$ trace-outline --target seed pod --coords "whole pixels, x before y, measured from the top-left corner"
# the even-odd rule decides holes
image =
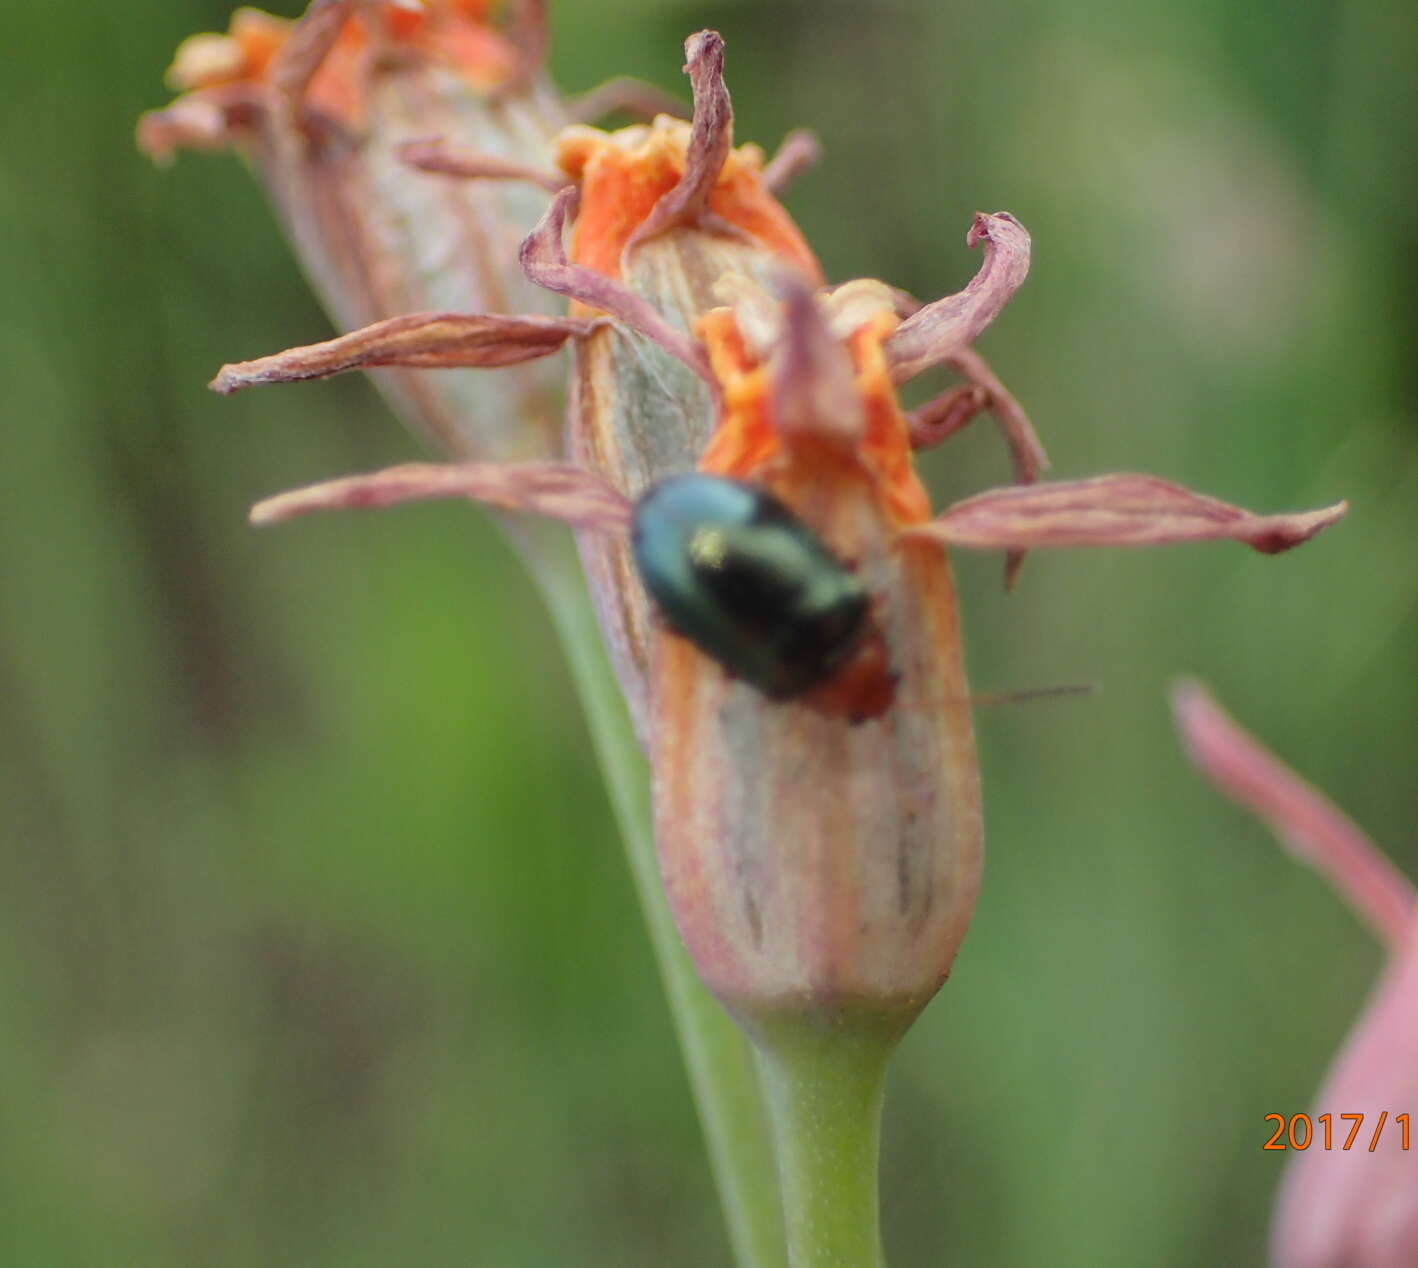
[[[517,264],[517,245],[545,208],[546,192],[524,181],[457,181],[413,169],[407,147],[440,136],[520,170],[550,170],[552,139],[567,119],[541,69],[536,0],[522,0],[511,23],[498,27],[487,16],[494,6],[474,0],[430,0],[419,6],[363,0],[319,0],[294,24],[250,8],[237,11],[228,34],[195,36],[180,48],[169,78],[187,94],[139,123],[139,144],[160,160],[180,148],[235,148],[252,161],[296,246],[298,257],[334,321],[343,331],[422,310],[554,313],[556,298],[528,282]],[[549,362],[493,377],[463,371],[433,376],[392,368],[374,374],[398,412],[445,452],[455,456],[513,460],[558,455],[560,448],[560,372]]]
[[[954,588],[942,553],[929,544],[900,539],[901,529],[929,518],[929,504],[910,463],[909,427],[892,390],[882,342],[896,324],[884,286],[876,306],[816,301],[805,292],[791,294],[775,337],[754,347],[737,312],[720,309],[705,319],[703,333],[729,405],[701,469],[752,483],[785,504],[846,565],[865,593],[890,693],[866,719],[809,695],[777,704],[679,638],[661,638],[654,676],[657,831],[665,880],[684,937],[705,980],[733,1010],[754,1022],[799,1009],[864,1011],[892,1027],[906,1022],[938,989],[963,938],[978,888],[983,847],[978,779]],[[849,674],[845,665],[814,686],[820,692]]]

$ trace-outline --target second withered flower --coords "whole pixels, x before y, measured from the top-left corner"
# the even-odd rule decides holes
[[[1344,504],[1296,515],[1259,516],[1153,477],[1127,474],[1035,485],[1044,457],[1026,417],[971,346],[1027,276],[1030,236],[1010,214],[976,215],[966,240],[985,254],[979,273],[961,293],[919,308],[879,281],[823,287],[815,260],[770,191],[803,143],[765,167],[755,150],[733,150],[719,36],[705,31],[686,44],[697,104],[692,126],[667,120],[610,136],[574,128],[558,147],[569,181],[521,251],[529,276],[581,306],[570,463],[411,465],[298,490],[259,504],[252,517],[264,524],[311,512],[457,495],[566,520],[585,537],[606,631],[651,752],[661,869],[680,928],[703,978],[729,1008],[759,1031],[789,1016],[856,1021],[898,1034],[941,985],[963,938],[978,894],[982,849],[979,782],[949,545],[1021,553],[1041,547],[1236,539],[1268,554],[1293,547],[1342,516]],[[676,635],[648,599],[629,550],[629,531],[659,532],[643,494],[692,469],[749,510],[740,527],[775,520],[806,557],[850,577],[866,601],[822,668],[781,692],[737,675],[712,640]],[[818,578],[745,554],[709,521],[657,545],[679,561],[709,613],[743,639],[775,639],[772,616],[794,608]],[[982,493],[935,515],[914,468],[914,449],[944,439],[988,407],[1010,438],[1020,485]],[[222,387],[308,377],[372,363],[354,342],[300,349],[223,370]],[[896,385],[941,363],[955,368],[966,382],[913,414],[900,406]],[[435,331],[406,363],[427,365],[440,351]]]
[[[139,121],[138,145],[161,162],[184,150],[236,151],[250,162],[273,203],[312,284],[339,330],[377,324],[377,348],[364,339],[364,365],[375,369],[376,381],[400,415],[440,451],[455,457],[502,461],[556,456],[560,451],[562,376],[557,366],[533,363],[502,376],[411,374],[399,350],[420,345],[431,329],[443,339],[442,367],[506,364],[512,359],[500,347],[485,355],[487,339],[520,335],[525,362],[554,351],[583,326],[557,315],[557,299],[529,282],[515,262],[518,243],[546,208],[548,193],[533,182],[455,182],[414,169],[431,138],[458,137],[506,172],[535,172],[549,164],[553,141],[572,112],[545,75],[546,17],[542,0],[312,0],[302,17],[290,21],[250,7],[236,10],[227,32],[193,35],[179,47],[167,78],[183,95]],[[530,313],[513,326],[484,315]]]

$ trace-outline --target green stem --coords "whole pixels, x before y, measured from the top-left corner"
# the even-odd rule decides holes
[[[679,937],[660,880],[651,813],[649,770],[634,734],[622,694],[608,662],[577,558],[564,535],[518,533],[563,643],[607,785],[685,1059],[738,1268],[785,1268],[784,1236],[778,1188],[765,1110],[749,1046],[726,1012],[701,984]]]
[[[897,1028],[828,1025],[819,1018],[801,1015],[780,1019],[758,1033],[761,1064],[778,1153],[791,1268],[884,1268],[879,1221],[879,1143],[886,1065],[900,1032]]]

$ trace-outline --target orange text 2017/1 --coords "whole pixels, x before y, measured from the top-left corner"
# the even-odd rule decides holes
[[[1385,1110],[1376,1114],[1354,1113],[1321,1113],[1313,1116],[1302,1113],[1288,1116],[1277,1113],[1267,1114],[1264,1121],[1275,1124],[1274,1131],[1262,1147],[1266,1150],[1304,1150],[1314,1146],[1321,1149],[1346,1151],[1361,1148],[1374,1153],[1388,1130],[1390,1143],[1397,1142],[1399,1148],[1406,1151],[1410,1148],[1410,1113],[1392,1114]]]

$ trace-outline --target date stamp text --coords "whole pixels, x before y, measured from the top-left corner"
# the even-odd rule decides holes
[[[1391,1145],[1396,1140],[1400,1150],[1410,1150],[1410,1113],[1391,1114],[1385,1110],[1376,1114],[1354,1113],[1323,1113],[1313,1116],[1302,1113],[1287,1116],[1279,1113],[1266,1114],[1264,1121],[1275,1125],[1273,1132],[1263,1146],[1264,1150],[1306,1150],[1313,1146],[1324,1151],[1364,1149],[1371,1153],[1377,1150],[1386,1133]]]

